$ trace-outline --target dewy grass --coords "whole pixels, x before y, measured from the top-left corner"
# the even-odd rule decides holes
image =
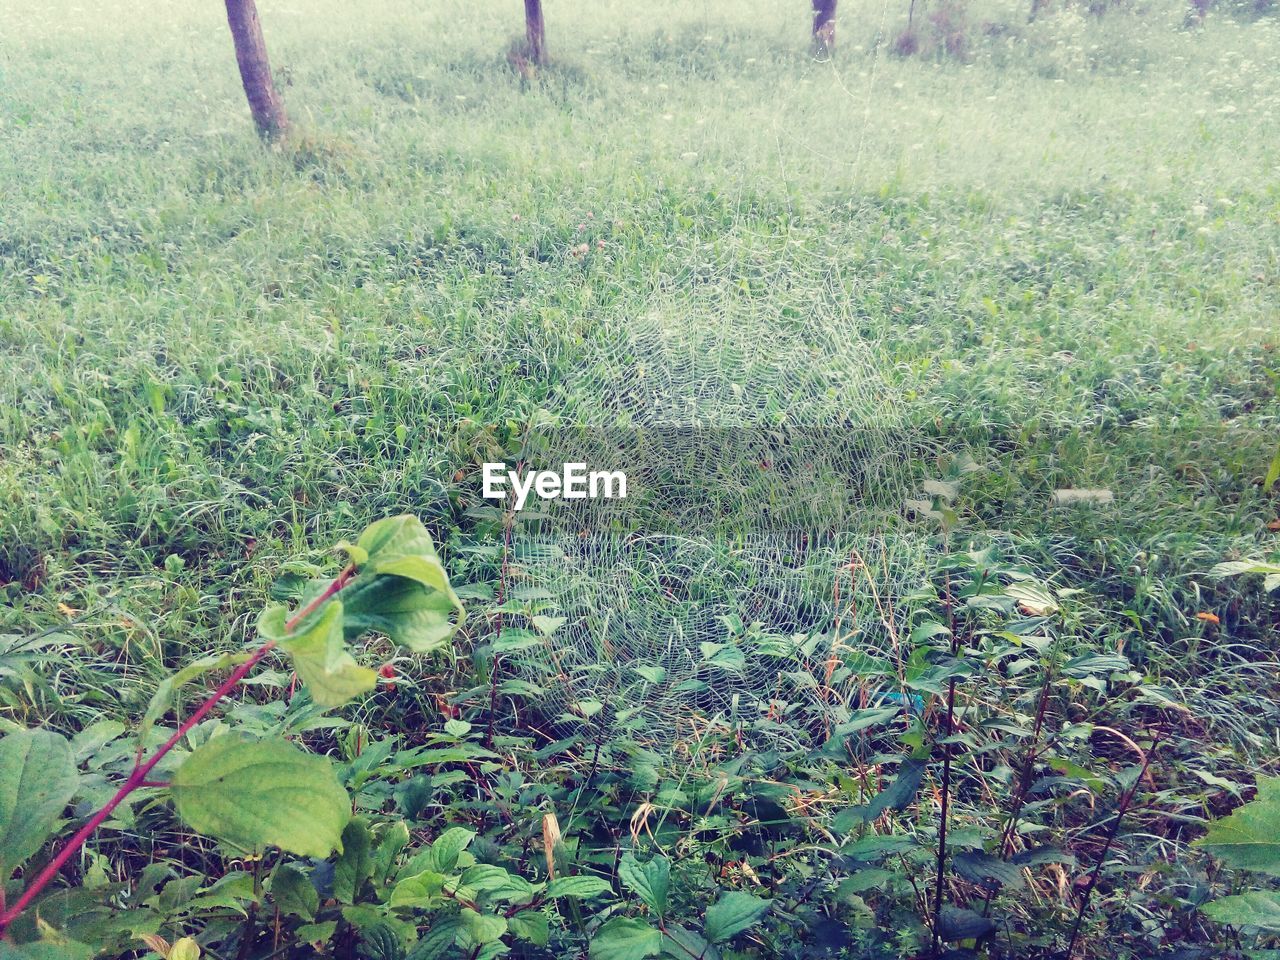
[[[141,715],[160,678],[194,655],[242,648],[264,599],[328,567],[322,546],[381,516],[412,510],[437,532],[454,580],[500,608],[464,637],[478,649],[522,616],[587,611],[557,637],[563,658],[442,666],[401,659],[400,691],[354,708],[365,729],[435,730],[461,689],[528,678],[547,684],[544,705],[611,729],[622,689],[648,725],[643,742],[677,766],[717,731],[680,713],[769,709],[781,664],[822,673],[822,642],[762,659],[733,675],[707,666],[699,642],[779,643],[839,616],[868,655],[888,656],[910,631],[891,619],[936,564],[937,547],[904,504],[968,456],[982,469],[964,476],[959,533],[1079,594],[1078,636],[1123,655],[1193,712],[1216,770],[1237,789],[1275,758],[1275,611],[1255,585],[1203,576],[1219,560],[1275,553],[1276,493],[1260,486],[1280,434],[1277,223],[1280,216],[1280,24],[1216,14],[1192,30],[1175,2],[1089,14],[1071,4],[1027,23],[1027,4],[971,3],[965,56],[892,54],[908,4],[842,2],[836,56],[810,56],[804,2],[546,4],[551,66],[527,83],[503,59],[507,36],[520,32],[518,4],[490,2],[260,4],[277,75],[298,132],[287,145],[265,150],[250,129],[219,4],[56,1],[39,9],[0,8],[0,726],[84,731]],[[482,463],[514,459],[528,433],[568,407],[595,423],[703,379],[697,414],[814,410],[849,401],[837,422],[873,424],[876,509],[849,522],[886,609],[848,556],[795,563],[777,583],[760,573],[782,547],[748,537],[755,519],[729,508],[705,543],[670,510],[649,554],[586,536],[561,554],[533,556],[480,496]],[[856,680],[808,695],[827,721],[876,693]],[[237,706],[248,724],[284,723],[266,695]],[[1153,858],[1182,847],[1178,828],[1147,824]],[[612,667],[640,657],[663,674],[643,685]],[[1222,799],[1205,791],[1169,819],[1179,823]],[[1056,490],[1109,490],[1111,501],[1074,503]],[[802,800],[821,812],[824,794],[806,772]],[[834,386],[806,366],[806,352],[845,379]],[[986,801],[957,790],[957,823]],[[778,727],[776,742],[799,747],[811,731]],[[290,677],[266,673],[257,682],[283,696]],[[619,596],[632,604],[627,622],[604,616]],[[1066,825],[1088,851],[1090,825]]]

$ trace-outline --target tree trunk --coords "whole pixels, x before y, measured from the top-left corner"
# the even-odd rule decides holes
[[[544,65],[546,61],[545,46],[545,30],[541,0],[524,0],[526,27],[526,34],[529,60],[536,65]]]
[[[835,47],[835,21],[837,4],[838,0],[811,0],[814,12],[813,31],[813,43],[815,51],[821,54],[829,54],[833,52]]]
[[[266,47],[254,0],[225,0],[228,21],[233,39],[240,75],[255,125],[260,135],[268,140],[275,140],[287,130],[289,123],[283,102],[274,86]]]

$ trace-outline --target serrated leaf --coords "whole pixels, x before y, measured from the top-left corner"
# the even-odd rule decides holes
[[[1024,884],[1020,866],[981,851],[965,851],[955,855],[952,859],[952,867],[959,876],[988,890],[994,890],[1000,887],[1019,888]]]
[[[703,933],[707,940],[713,943],[721,943],[756,924],[770,908],[770,902],[742,891],[730,891],[723,894],[717,902],[707,909],[705,919]]]
[[[361,535],[356,546],[367,555],[356,580],[343,593],[345,601],[358,622],[371,621],[363,627],[387,634],[393,641],[420,653],[432,652],[448,641],[466,617],[461,602],[452,588],[429,533],[416,516],[406,514],[374,522]],[[348,623],[348,635],[357,624]]]
[[[508,921],[510,933],[516,938],[528,941],[538,946],[546,946],[550,936],[550,929],[548,919],[544,914],[532,910],[528,910],[513,915]]]
[[[459,914],[461,928],[459,939],[461,946],[480,946],[497,941],[507,932],[508,927],[507,920],[499,915],[483,914],[469,908],[463,908]]]
[[[662,952],[664,956],[677,958],[677,960],[688,960],[695,957],[699,960],[719,960],[720,952],[697,933],[682,926],[671,924],[665,928],[662,943]]]
[[[665,916],[668,908],[670,881],[670,862],[667,858],[658,856],[645,863],[638,862],[631,853],[624,855],[619,864],[618,875],[623,885],[638,897],[660,918]]]
[[[1280,934],[1280,894],[1270,891],[1251,891],[1243,894],[1222,898],[1201,907],[1201,912],[1218,922],[1240,927],[1249,927]]]
[[[274,642],[289,655],[295,670],[310,692],[313,701],[322,707],[336,707],[374,688],[378,679],[374,670],[358,665],[348,650],[344,636],[344,604],[336,598],[327,602],[316,615],[309,617],[291,634],[286,628],[288,613],[283,604],[266,607],[258,619],[257,629],[260,635]]]
[[[284,864],[277,868],[272,877],[269,892],[276,905],[284,916],[294,916],[311,921],[319,907],[319,896],[314,884],[296,866]]]
[[[455,916],[433,921],[422,937],[409,953],[406,960],[443,960],[455,945],[462,924]]]
[[[66,739],[48,730],[34,729],[10,733],[0,743],[0,878],[7,878],[14,869],[38,850],[50,835],[77,788],[78,778],[70,745]]]
[[[342,853],[335,864],[333,882],[333,896],[342,903],[353,904],[358,902],[361,889],[372,874],[373,866],[371,851],[371,839],[367,823],[359,818],[350,820],[342,832]]]
[[[442,874],[450,874],[456,869],[460,855],[476,837],[475,831],[460,827],[453,827],[445,830],[425,849],[418,852],[400,872],[401,877],[407,877],[426,871]]]
[[[392,908],[409,907],[423,909],[433,906],[442,893],[445,884],[450,879],[439,871],[425,870],[400,879],[393,889],[388,903]]]
[[[615,917],[604,924],[591,939],[589,953],[592,960],[644,960],[659,953],[662,947],[662,934],[642,921],[631,918]]]
[[[1280,876],[1280,777],[1257,779],[1258,795],[1255,800],[1239,808],[1229,816],[1211,823],[1205,835],[1196,842],[1229,866]]]
[[[302,856],[326,857],[341,845],[341,832],[350,818],[350,798],[339,782],[332,764],[327,757],[306,753],[286,741],[277,739],[247,740],[229,734],[213,738],[191,753],[173,775],[170,790],[179,816],[195,830],[245,849],[257,849],[271,845]]]
[[[544,895],[548,900],[564,896],[584,899],[599,896],[611,892],[612,888],[608,882],[598,877],[586,875],[576,876],[559,877],[548,882]]]
[[[459,605],[449,595],[424,587],[419,581],[397,576],[375,575],[367,578],[361,576],[341,593],[345,607],[344,633],[349,642],[372,630],[384,634],[397,644],[418,653],[434,653],[444,648],[457,630],[460,623]]]

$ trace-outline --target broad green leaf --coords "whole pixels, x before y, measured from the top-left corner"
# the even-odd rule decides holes
[[[408,579],[431,591],[436,591],[443,595],[457,614],[459,626],[464,618],[463,606],[449,583],[447,573],[437,555],[429,533],[418,518],[409,514],[379,520],[365,529],[356,545],[367,553],[367,559],[360,567],[361,576],[384,575]]]
[[[1205,835],[1196,842],[1229,866],[1280,876],[1280,777],[1258,779],[1258,795],[1255,800],[1239,808],[1228,817],[1213,822]]]
[[[441,918],[433,921],[417,944],[412,948],[406,960],[442,960],[449,955],[456,942],[461,926],[461,921],[455,917]]]
[[[550,929],[547,917],[541,913],[530,909],[516,914],[507,921],[511,934],[519,939],[526,940],[538,946],[546,946],[550,936]]]
[[[702,936],[682,926],[671,924],[665,927],[662,945],[664,956],[685,960],[695,957],[701,960],[719,960],[720,954],[716,948],[708,943]]]
[[[319,895],[313,883],[296,866],[283,864],[277,868],[272,877],[269,892],[283,916],[295,916],[311,921],[319,907]]]
[[[315,923],[305,924],[297,928],[295,935],[300,942],[314,945],[327,943],[332,937],[337,927],[337,921],[332,920]]]
[[[894,781],[887,787],[876,794],[868,804],[850,807],[838,814],[833,821],[833,826],[842,833],[847,833],[858,825],[872,822],[888,810],[902,810],[913,800],[918,792],[927,766],[924,760],[909,758],[901,763]]]
[[[1201,912],[1218,922],[1240,927],[1251,927],[1273,933],[1280,933],[1280,894],[1272,891],[1252,891],[1243,894],[1222,898],[1201,907]]]
[[[417,863],[419,857],[424,857],[422,869],[429,869],[444,873],[450,873],[456,868],[461,854],[477,836],[474,831],[460,827],[454,827],[445,830],[433,841],[428,849],[414,859],[413,863]]]
[[[492,893],[505,889],[510,881],[510,875],[506,869],[496,865],[482,863],[465,869],[461,876],[461,887],[474,891]]]
[[[670,863],[665,857],[657,856],[642,865],[629,852],[621,860],[618,871],[619,877],[624,886],[637,896],[660,918],[665,916],[668,908]]]
[[[1001,887],[1015,889],[1023,887],[1022,867],[1018,865],[981,851],[965,851],[955,855],[952,861],[952,867],[959,876],[982,887],[987,891],[993,891]]]
[[[326,857],[340,847],[342,830],[351,817],[350,800],[328,758],[305,752],[282,739],[247,740],[230,734],[213,738],[190,754],[173,776],[170,789],[179,816],[193,829],[245,849],[259,849],[269,844],[302,856]]]
[[[553,879],[546,885],[545,896],[548,900],[564,896],[579,898],[590,898],[600,896],[611,891],[611,885],[601,878],[593,876],[569,876]]]
[[[433,906],[442,895],[445,883],[450,879],[440,872],[426,870],[400,879],[394,886],[388,904],[394,908],[409,907],[423,909]]]
[[[191,937],[183,937],[173,943],[166,960],[200,960],[201,950],[196,940]]]
[[[347,824],[342,833],[342,852],[334,868],[333,887],[333,896],[342,903],[353,904],[358,901],[361,889],[372,873],[371,840],[367,824],[363,819],[355,818]]]
[[[1092,653],[1082,655],[1071,659],[1063,666],[1062,671],[1066,676],[1078,678],[1099,674],[1108,674],[1129,669],[1131,665],[1127,657],[1119,654],[1103,653]]]
[[[401,820],[397,820],[383,828],[373,859],[373,874],[372,879],[375,885],[380,886],[384,885],[395,867],[397,857],[410,841],[408,826]]]
[[[48,730],[35,729],[10,733],[0,743],[0,880],[7,879],[14,869],[38,850],[50,835],[77,788],[78,779],[70,745],[66,739]]]
[[[383,633],[395,643],[418,653],[431,653],[443,649],[456,631],[461,621],[460,604],[450,595],[425,587],[419,581],[403,577],[386,575],[359,576],[342,594],[345,609],[344,628],[346,639],[352,640],[369,631]]]
[[[947,906],[942,909],[939,925],[939,935],[942,940],[950,942],[986,936],[997,927],[994,921],[972,910],[951,906]]]
[[[756,924],[770,908],[770,902],[741,891],[729,891],[722,895],[720,899],[707,910],[704,925],[704,936],[712,943],[721,943]]]
[[[323,707],[336,707],[374,688],[378,679],[374,670],[358,665],[348,650],[344,637],[344,605],[336,598],[327,602],[316,614],[309,617],[291,634],[286,628],[288,611],[282,604],[266,607],[259,618],[257,628],[260,635],[276,642],[279,648],[288,654],[299,677],[307,687],[314,702]]]
[[[616,917],[605,923],[591,939],[589,953],[592,960],[644,960],[659,953],[662,948],[662,934],[642,921],[630,918]]]
[[[507,932],[508,926],[506,919],[500,916],[491,914],[482,914],[469,908],[464,908],[459,914],[461,929],[459,940],[461,946],[479,946],[497,941]]]
[[[233,909],[242,914],[246,914],[244,903],[256,903],[260,899],[254,885],[253,876],[243,871],[233,871],[221,877],[213,883],[198,892],[185,906],[193,909],[210,909],[220,907]]]

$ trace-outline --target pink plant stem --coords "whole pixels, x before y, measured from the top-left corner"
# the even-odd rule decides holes
[[[272,639],[257,648],[245,662],[236,668],[210,696],[183,722],[175,733],[149,758],[136,764],[128,777],[108,802],[90,818],[36,878],[17,901],[0,915],[0,939],[8,927],[58,874],[61,869],[129,794],[148,783],[148,774],[258,663],[277,644]],[[354,566],[348,566],[330,584],[324,592],[298,612],[286,625],[286,632],[292,631],[298,623],[346,586],[355,572]]]

